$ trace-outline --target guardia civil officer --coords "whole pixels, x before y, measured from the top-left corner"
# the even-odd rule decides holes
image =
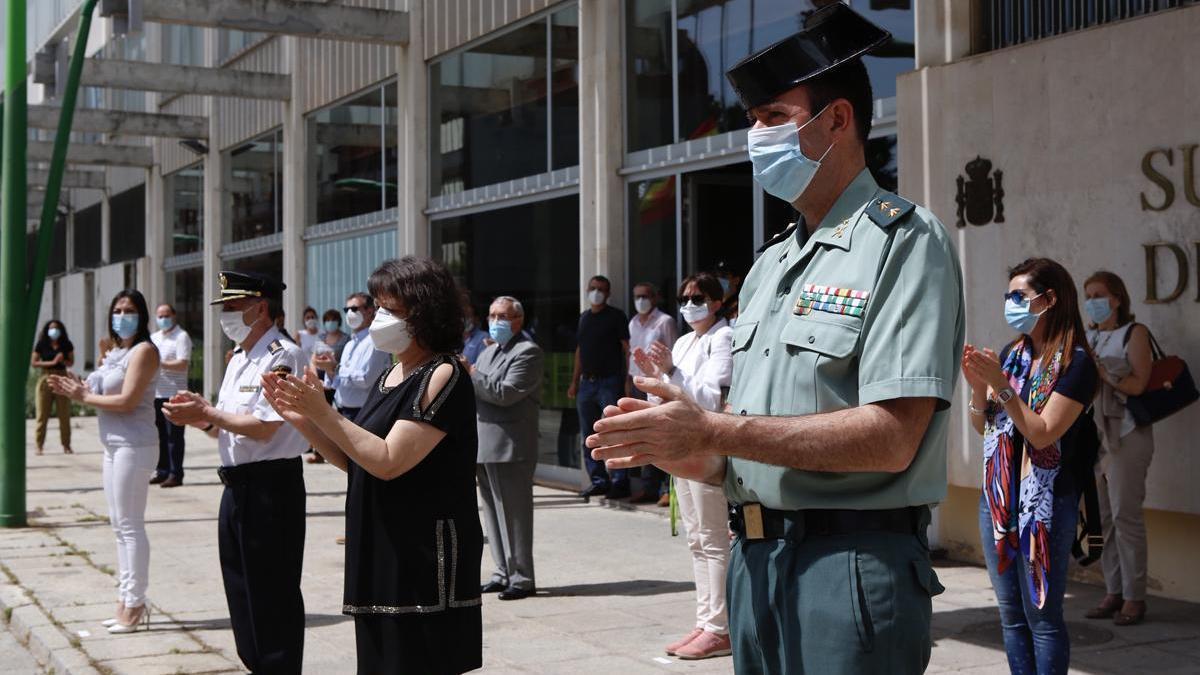
[[[220,275],[221,296],[211,304],[222,304],[220,322],[223,333],[238,346],[227,366],[215,407],[202,396],[188,391],[171,398],[162,408],[172,423],[192,425],[217,438],[221,462],[218,475],[225,486],[220,505],[218,531],[221,568],[238,655],[252,673],[301,673],[303,648],[304,608],[300,587],[305,531],[305,493],[300,456],[309,445],[297,430],[284,422],[262,395],[261,376],[269,371],[303,372],[304,361],[300,348],[280,334],[274,320],[280,315],[283,284],[262,274],[226,272]]]
[[[865,167],[864,150],[872,114],[872,94],[861,56],[890,40],[890,35],[837,2],[809,15],[804,30],[745,59],[726,74],[755,122],[747,140],[755,177],[767,192],[792,203],[803,218],[769,243],[744,281],[732,346],[734,371],[725,414],[705,411],[674,386],[641,379],[636,386],[667,400],[660,407],[626,398],[609,410],[588,441],[594,456],[619,469],[653,462],[673,475],[725,485],[735,533],[728,578],[728,604],[735,669],[741,673],[916,673],[926,668],[930,655],[931,597],[943,591],[931,567],[925,535],[930,505],[943,499],[946,489],[946,432],[964,331],[961,270],[944,227],[930,212],[878,187]]]

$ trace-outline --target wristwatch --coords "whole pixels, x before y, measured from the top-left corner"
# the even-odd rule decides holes
[[[997,392],[997,397],[1001,405],[1007,404],[1016,394],[1014,390],[1010,387],[1007,387]]]

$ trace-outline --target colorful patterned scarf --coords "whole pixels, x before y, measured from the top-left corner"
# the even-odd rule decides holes
[[[1003,408],[998,406],[989,416],[984,431],[984,491],[991,517],[994,544],[998,555],[998,573],[1004,573],[1019,553],[1027,563],[1030,596],[1041,609],[1047,596],[1050,564],[1048,543],[1054,502],[1053,487],[1061,465],[1061,453],[1058,440],[1047,448],[1034,448],[1024,440]],[[1034,369],[1029,338],[1024,338],[1007,354],[1002,367],[1014,391],[1021,392],[1027,380],[1031,382],[1028,403],[1035,413],[1041,413],[1057,381],[1063,358],[1061,350],[1054,354],[1048,365]],[[1012,488],[1014,451],[1019,441],[1023,450],[1018,499]]]

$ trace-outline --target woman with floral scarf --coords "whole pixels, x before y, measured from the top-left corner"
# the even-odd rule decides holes
[[[1049,259],[1033,258],[1010,269],[1004,312],[1009,327],[1021,334],[998,354],[966,344],[961,367],[971,390],[970,419],[973,428],[984,436],[984,471],[980,523],[985,558],[999,606],[1009,667],[1015,673],[1066,673],[1071,647],[1062,609],[1071,546],[1076,530],[1080,490],[1064,467],[1072,461],[1077,425],[1093,423],[1083,412],[1095,396],[1098,372],[1086,342],[1075,284],[1064,267]]]

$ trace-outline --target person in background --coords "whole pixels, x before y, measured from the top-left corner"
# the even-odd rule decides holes
[[[535,593],[533,554],[533,480],[538,451],[538,427],[543,368],[543,350],[523,332],[525,315],[522,304],[511,296],[500,296],[493,301],[488,314],[490,344],[485,348],[474,365],[466,365],[475,390],[478,434],[477,477],[488,543],[496,567],[490,580],[480,588],[483,593],[497,593],[500,600],[521,600]]]
[[[581,437],[585,439],[592,433],[595,422],[601,418],[605,407],[615,405],[623,393],[627,395],[627,374],[630,335],[625,313],[607,304],[611,291],[611,283],[606,277],[598,275],[589,279],[586,296],[590,307],[580,315],[577,331],[577,342],[572,379],[567,394],[568,398],[576,399]],[[620,469],[608,472],[603,461],[595,461],[585,446],[583,453],[591,484],[580,493],[581,498],[605,494],[610,499],[620,499],[630,496],[627,470]]]
[[[342,351],[348,342],[350,337],[342,330],[342,317],[340,312],[336,309],[331,308],[326,310],[322,316],[323,333],[320,337],[318,344],[324,344],[333,354],[335,360],[340,359]],[[314,345],[314,353],[324,350]]]
[[[1153,363],[1150,333],[1146,327],[1135,322],[1130,307],[1130,297],[1122,279],[1112,272],[1100,271],[1090,276],[1083,285],[1087,299],[1084,306],[1090,322],[1087,338],[1098,362],[1100,389],[1097,405],[1102,442],[1097,467],[1099,501],[1104,538],[1101,560],[1104,573],[1107,593],[1101,604],[1086,613],[1088,619],[1111,619],[1118,627],[1142,623],[1146,612],[1147,546],[1143,507],[1146,494],[1146,477],[1154,452],[1152,426],[1138,427],[1125,406],[1126,398],[1144,393],[1149,380]]]
[[[63,375],[74,365],[74,348],[63,323],[56,319],[50,319],[42,328],[31,356],[31,366],[42,370],[36,384],[35,410],[36,414],[35,453],[42,456],[51,408],[53,406],[59,422],[59,432],[64,454],[71,454],[71,402],[65,396],[54,394],[49,387],[49,375]]]
[[[303,321],[302,326],[298,329],[297,333],[304,360],[306,363],[311,359],[314,345],[321,339],[320,325],[317,316],[316,310],[312,306],[307,306],[303,311],[302,317]]]
[[[703,273],[686,278],[679,287],[679,310],[693,331],[677,339],[672,349],[657,340],[648,347],[635,349],[634,358],[645,376],[679,386],[703,409],[719,412],[724,408],[724,390],[729,387],[732,376],[732,331],[720,314],[724,292],[715,275]],[[681,639],[667,646],[666,653],[688,661],[732,654],[725,592],[730,546],[727,501],[722,487],[679,477],[676,481],[676,492],[692,558],[697,600],[695,628]],[[648,397],[655,402],[662,402],[656,397]]]
[[[185,448],[184,427],[173,424],[164,417],[161,406],[172,396],[188,389],[188,372],[192,343],[188,334],[177,322],[176,311],[172,305],[165,303],[156,308],[157,330],[150,337],[160,354],[160,370],[155,386],[155,421],[158,433],[159,445],[158,463],[155,475],[149,482],[168,488],[182,485],[184,477],[183,461]]]
[[[275,319],[275,325],[277,329],[284,338],[299,346],[298,342],[286,329],[286,315],[281,308],[279,315]]]
[[[1076,530],[1081,489],[1063,463],[1078,454],[1074,444],[1080,425],[1093,423],[1083,412],[1095,396],[1098,372],[1084,334],[1075,284],[1066,270],[1054,260],[1033,257],[1010,269],[1004,308],[1005,321],[1019,336],[999,353],[965,344],[960,367],[970,388],[969,411],[972,428],[984,437],[984,485],[978,513],[985,561],[996,594],[1009,666],[1013,673],[1068,673],[1070,641],[1062,610],[1066,580]]]
[[[219,320],[223,335],[239,346],[225,372],[215,405],[197,392],[180,392],[164,405],[164,413],[172,423],[190,425],[217,439],[221,465],[217,473],[224,487],[221,498],[217,530],[221,571],[237,653],[250,673],[301,673],[303,659],[305,613],[301,585],[305,537],[306,494],[300,457],[306,446],[305,439],[270,406],[263,394],[263,375],[270,372],[301,373],[300,347],[282,337],[275,324],[285,285],[264,274],[227,271],[220,273],[221,295],[209,304],[222,306]]]
[[[114,346],[98,369],[89,376],[86,383],[73,375],[51,375],[49,385],[56,393],[97,410],[99,435],[104,448],[102,479],[109,512],[109,519],[117,540],[118,560],[118,602],[115,616],[104,623],[110,633],[131,633],[143,626],[148,627],[149,611],[146,598],[149,576],[150,547],[144,520],[150,477],[154,471],[158,455],[158,438],[154,423],[155,384],[159,368],[159,352],[150,340],[150,314],[144,297],[137,290],[124,290],[116,294],[110,305],[109,337]]]
[[[354,420],[366,399],[369,390],[376,386],[382,373],[392,363],[388,353],[376,349],[369,330],[375,316],[376,308],[371,296],[363,292],[356,292],[347,296],[345,310],[347,323],[353,332],[339,359],[335,360],[331,354],[314,355],[311,364],[315,370],[323,370],[326,374],[326,386],[335,390],[333,402],[339,413],[350,420]]]
[[[458,353],[461,348],[462,309],[452,275],[443,265],[428,258],[409,256],[384,262],[368,279],[368,289],[381,307],[371,329],[374,344],[397,360],[378,385],[371,387],[360,415],[352,422],[329,408],[311,367],[300,377],[270,373],[262,377],[264,392],[274,408],[335,466],[348,473],[346,508],[347,549],[342,613],[354,617],[358,673],[459,673],[482,667],[482,614],[478,576],[483,546],[475,484],[477,451],[476,396]]]
[[[481,328],[478,323],[474,307],[471,302],[469,293],[462,292],[462,302],[465,316],[464,321],[463,344],[462,353],[469,364],[475,364],[480,354],[487,345],[489,333]]]
[[[633,287],[635,315],[629,322],[629,346],[632,353],[628,365],[629,377],[649,375],[640,369],[632,355],[639,349],[646,351],[656,342],[666,345],[674,345],[678,334],[675,319],[659,309],[661,298],[657,288],[649,282],[640,282]],[[641,467],[642,486],[640,490],[632,494],[630,501],[634,503],[658,502],[662,506],[669,506],[669,485],[666,474],[652,465]],[[630,380],[626,385],[632,396],[641,400],[646,400],[646,394],[635,387]]]

